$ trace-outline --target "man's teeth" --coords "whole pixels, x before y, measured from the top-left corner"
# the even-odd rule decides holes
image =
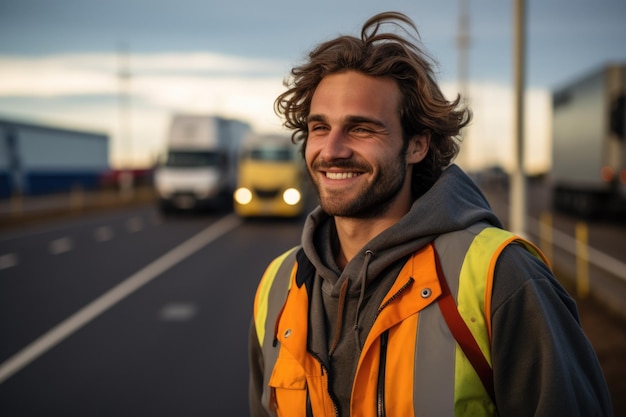
[[[326,177],[330,179],[335,179],[337,180],[342,179],[346,179],[355,177],[359,175],[358,173],[350,172],[326,172]]]

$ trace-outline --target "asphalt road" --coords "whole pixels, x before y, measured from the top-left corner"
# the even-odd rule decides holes
[[[247,416],[247,336],[254,290],[264,268],[272,257],[299,242],[299,223],[280,221],[242,222],[232,215],[195,216],[161,219],[151,207],[82,218],[28,231],[14,231],[0,240],[0,254],[5,255],[4,268],[0,270],[0,365],[5,373],[0,384],[0,416]],[[17,362],[20,367],[7,376],[6,369]],[[24,359],[19,356],[30,349],[31,356]],[[7,254],[14,254],[7,262]]]
[[[229,213],[162,218],[151,205],[99,213],[88,213],[79,217],[0,231],[0,417],[39,416],[247,416],[247,335],[254,292],[262,271],[273,257],[299,242],[301,221],[241,221]],[[616,416],[626,415],[626,384],[622,378],[626,368],[626,327],[623,320],[608,313],[597,300],[579,300],[583,325],[603,364],[614,400]],[[611,238],[623,243],[625,235],[623,225],[599,225],[601,233],[608,233],[612,256],[623,254]],[[560,226],[571,220],[559,218],[554,222]],[[502,196],[495,192],[490,198],[499,201]],[[497,201],[496,210],[503,211]]]

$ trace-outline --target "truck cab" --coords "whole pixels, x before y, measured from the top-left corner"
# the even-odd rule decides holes
[[[274,135],[257,135],[248,138],[240,157],[238,181],[238,186],[233,196],[235,213],[243,217],[274,217],[297,218],[304,213],[309,188],[299,147],[293,144],[288,136]]]
[[[164,157],[155,172],[155,186],[160,210],[165,213],[176,211],[194,210],[224,207],[231,204],[231,196],[237,183],[237,168],[240,145],[245,135],[251,130],[246,122],[214,116],[200,116],[180,115],[173,118],[168,136],[167,147]]]

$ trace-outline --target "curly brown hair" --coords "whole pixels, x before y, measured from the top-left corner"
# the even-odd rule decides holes
[[[406,148],[411,137],[429,132],[431,136],[430,147],[426,159],[413,167],[412,189],[415,199],[428,190],[459,151],[459,132],[471,121],[471,113],[468,108],[460,106],[460,94],[453,102],[447,101],[435,80],[433,68],[436,64],[422,49],[418,30],[412,20],[404,14],[396,12],[386,12],[375,15],[365,22],[361,31],[361,37],[341,36],[320,44],[310,53],[308,62],[293,68],[290,77],[283,82],[287,90],[275,100],[274,111],[284,118],[284,127],[293,130],[292,142],[303,141],[303,154],[308,136],[307,120],[313,95],[320,81],[327,75],[351,70],[375,77],[389,77],[395,80],[401,93],[400,116]],[[394,32],[380,32],[382,24],[390,24],[403,30],[407,39]],[[416,36],[410,33],[411,28]]]

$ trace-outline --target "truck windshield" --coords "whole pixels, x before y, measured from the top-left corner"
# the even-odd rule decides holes
[[[223,161],[223,155],[217,152],[197,151],[170,151],[167,156],[165,166],[170,167],[216,167],[221,165]]]
[[[249,159],[253,160],[262,161],[273,161],[277,162],[286,161],[292,161],[294,154],[289,148],[267,148],[260,148],[254,149],[249,152]]]

